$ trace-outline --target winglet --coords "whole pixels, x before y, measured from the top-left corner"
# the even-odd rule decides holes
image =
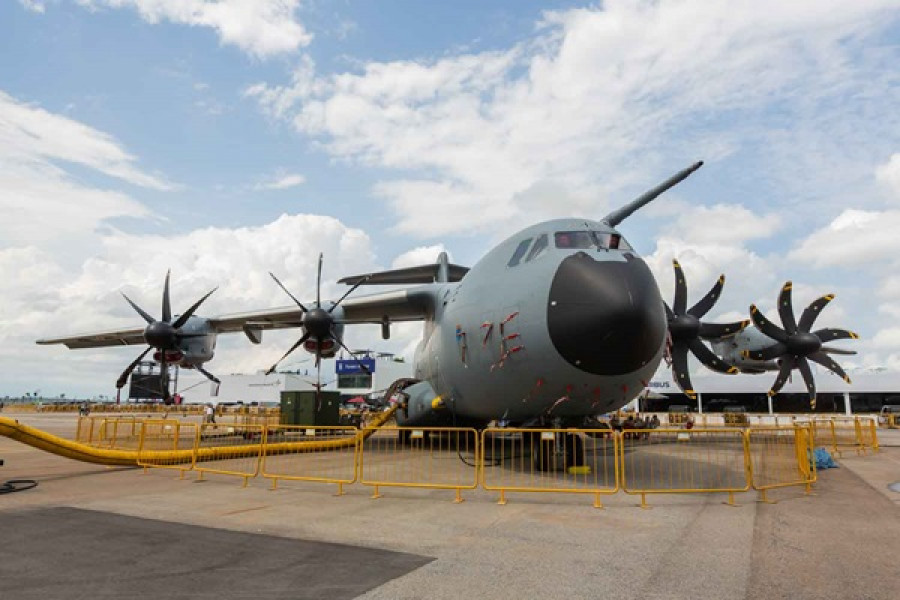
[[[703,165],[703,160],[698,162],[679,172],[661,184],[655,187],[624,206],[608,214],[602,221],[613,227],[615,227],[625,219],[637,210],[650,202],[669,189],[682,181]]]

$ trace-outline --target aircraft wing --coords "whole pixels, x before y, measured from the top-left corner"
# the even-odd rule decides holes
[[[146,344],[143,335],[144,327],[136,328],[104,331],[73,335],[64,337],[37,340],[37,344],[43,345],[62,344],[71,349],[79,349],[112,346]]]
[[[342,322],[348,324],[381,323],[386,319],[391,322],[416,321],[424,319],[433,304],[433,294],[427,285],[414,288],[398,290],[346,299],[340,306],[343,311]],[[271,329],[298,328],[302,322],[302,312],[298,306],[266,309],[218,316],[207,319],[212,331],[217,333],[248,332]],[[143,327],[127,329],[101,331],[56,338],[41,339],[36,342],[42,345],[62,344],[72,349],[144,344]],[[304,305],[309,308],[315,304],[311,302]]]
[[[340,306],[343,312],[342,322],[346,324],[381,323],[386,319],[392,322],[423,320],[431,307],[433,295],[428,291],[427,286],[422,287],[390,291],[371,295],[347,298]],[[220,333],[243,331],[248,329],[259,330],[301,327],[302,311],[295,306],[260,310],[214,317],[209,320],[213,329]],[[311,302],[304,304],[308,309],[316,304]]]

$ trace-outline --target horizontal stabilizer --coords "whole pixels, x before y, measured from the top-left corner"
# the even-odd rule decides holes
[[[415,284],[433,283],[441,281],[440,271],[444,265],[434,264],[391,270],[368,274],[350,276],[340,279],[338,283],[353,285],[362,282],[362,285]],[[469,270],[469,268],[453,264],[447,264],[446,282],[456,282],[461,280]]]

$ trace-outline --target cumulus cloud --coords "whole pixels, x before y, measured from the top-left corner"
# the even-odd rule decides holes
[[[439,254],[447,251],[443,244],[438,244],[429,246],[420,246],[401,254],[394,259],[391,266],[392,269],[411,267],[435,263]],[[448,252],[448,258],[451,253]],[[450,258],[451,263],[453,258]]]
[[[234,45],[252,55],[261,58],[294,51],[310,43],[313,37],[296,18],[296,12],[301,0],[78,0],[79,4],[95,10],[100,7],[136,9],[144,20],[152,24],[168,21],[176,24],[211,28],[216,31],[222,44]]]
[[[507,49],[430,59],[365,63],[360,71],[318,76],[310,58],[303,59],[286,85],[255,84],[246,90],[271,116],[288,120],[297,131],[320,139],[330,154],[402,173],[397,179],[386,178],[374,188],[396,210],[399,231],[425,237],[488,228],[498,214],[514,219],[527,210],[521,201],[548,182],[566,191],[556,204],[560,211],[583,208],[583,197],[604,198],[644,184],[698,157],[713,158],[727,171],[737,156],[763,167],[788,188],[783,194],[818,189],[828,200],[838,194],[832,182],[858,173],[842,151],[850,143],[874,153],[884,149],[884,131],[898,130],[892,109],[898,97],[889,75],[890,51],[863,53],[860,49],[891,21],[892,2],[885,0],[849,4],[808,0],[787,3],[693,0],[665,3],[614,0],[600,7],[547,13],[535,36]],[[846,101],[864,89],[866,109],[847,110]],[[480,219],[470,218],[473,203],[491,212]],[[602,201],[594,205],[595,214],[602,214]],[[872,111],[884,116],[869,120]]]
[[[138,167],[136,158],[111,136],[72,119],[20,101],[0,90],[0,208],[4,216],[0,223],[0,248],[20,246],[28,247],[71,246],[94,236],[97,228],[112,217],[129,217],[146,218],[151,214],[144,205],[118,190],[90,187],[82,183],[67,170],[73,165],[86,168],[133,185],[162,191],[172,189],[173,185],[157,174],[149,174]]]
[[[896,153],[891,156],[888,162],[878,168],[876,172],[876,177],[878,181],[889,187],[897,200],[900,200],[900,153]]]
[[[314,300],[318,251],[325,253],[322,297],[335,299],[347,289],[334,281],[345,274],[378,270],[369,235],[328,216],[288,214],[260,227],[228,228],[205,228],[178,235],[130,235],[114,232],[101,238],[102,249],[74,270],[63,268],[52,255],[37,248],[17,248],[0,251],[0,278],[9,283],[0,305],[0,370],[11,375],[3,388],[15,392],[14,384],[37,380],[42,370],[53,371],[40,378],[48,383],[68,381],[63,391],[109,394],[118,373],[142,348],[136,347],[77,351],[34,345],[37,338],[124,327],[140,327],[144,323],[118,294],[123,291],[149,313],[159,316],[164,273],[170,268],[173,311],[181,311],[214,287],[219,287],[198,312],[207,316],[292,304],[269,277],[270,270],[302,301]],[[220,338],[216,358],[208,367],[215,373],[252,372],[270,365],[299,335],[298,331],[266,332],[264,344],[255,347],[239,334]],[[398,352],[414,347],[422,328],[415,325],[395,329],[390,343],[381,342],[378,327],[348,327],[345,335],[349,345],[356,347],[377,347]]]
[[[891,262],[893,257],[900,256],[900,238],[897,234],[900,229],[900,210],[870,211],[847,209],[825,227],[811,234],[790,253],[790,257],[807,262],[817,267],[840,266],[856,266],[869,267],[882,265],[886,258]]]
[[[302,185],[307,180],[302,174],[285,174],[264,182],[255,185],[253,189],[260,190],[281,190]]]
[[[160,190],[172,189],[172,185],[159,176],[146,173],[135,166],[136,158],[130,154],[111,136],[72,119],[17,100],[0,90],[0,157],[5,162],[30,166],[39,165],[54,161],[60,161],[84,166],[135,185]]]
[[[26,9],[33,12],[40,13],[45,13],[45,3],[40,0],[19,0],[20,4]]]

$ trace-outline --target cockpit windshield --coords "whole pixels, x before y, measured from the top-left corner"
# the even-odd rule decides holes
[[[578,231],[571,231],[555,232],[554,239],[556,248],[563,249],[632,250],[631,246],[617,233],[612,233],[580,230]]]

